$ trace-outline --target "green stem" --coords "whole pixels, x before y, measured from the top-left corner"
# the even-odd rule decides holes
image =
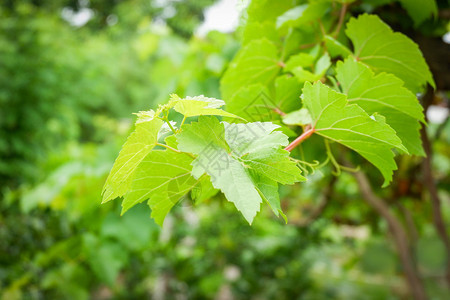
[[[184,116],[181,123],[179,127],[179,130],[181,130],[181,128],[185,122],[185,121],[187,118],[188,117]]]
[[[176,134],[177,133],[175,129],[173,127],[170,122],[167,118],[164,119],[165,121],[168,125],[173,133]]]
[[[336,171],[332,171],[332,174],[336,176],[339,176],[341,173],[341,168],[339,164],[337,162],[334,156],[331,151],[328,140],[325,139],[325,141],[326,151],[329,158],[333,165],[336,169]]]
[[[186,152],[183,152],[179,150],[169,146],[165,144],[157,143],[155,144],[158,146],[160,146],[177,153],[183,153],[189,156],[194,159],[196,158],[195,156],[190,153]]]

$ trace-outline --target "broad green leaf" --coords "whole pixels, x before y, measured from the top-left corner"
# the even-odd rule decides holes
[[[382,73],[375,75],[368,67],[361,63],[350,58],[342,62],[338,62],[337,67],[337,77],[342,88],[344,94],[346,94],[350,103],[355,103],[362,107],[369,114],[378,113],[386,117],[386,121],[397,133],[403,144],[411,154],[424,155],[421,145],[420,132],[420,122],[425,122],[422,107],[414,94],[403,86],[403,82],[392,74]]]
[[[278,51],[275,45],[264,37],[263,39],[252,41],[240,50],[228,68],[221,80],[221,91],[223,99],[227,102],[243,87],[247,87],[249,85],[259,83],[265,85],[269,84],[274,79],[281,69],[281,65],[279,62]]]
[[[130,135],[119,154],[107,179],[103,189],[103,197],[102,204],[125,194],[128,190],[131,184],[134,172],[140,163],[144,158],[156,145],[159,131],[163,125],[163,121],[156,118],[145,121],[137,122],[136,125],[135,131]]]
[[[397,32],[393,32],[389,26],[380,20],[378,16],[364,14],[355,19],[353,17],[347,24],[346,33],[353,43],[354,47],[354,51],[356,59],[368,65],[377,73],[383,72],[392,73],[404,81],[406,87],[415,93],[420,91],[427,82],[435,88],[435,84],[432,75],[418,47],[414,42],[404,35]]]
[[[299,125],[301,126],[309,124],[313,121],[312,120],[308,110],[305,108],[300,108],[302,109],[291,112],[287,114],[282,117],[283,123],[287,125]]]
[[[194,123],[183,125],[181,133],[177,135],[178,149],[184,152],[192,153],[197,155],[210,147],[218,147],[227,151],[229,151],[229,145],[224,141],[225,133],[224,126],[214,117],[207,117],[201,116],[199,118],[199,122],[192,122]]]
[[[200,117],[198,122],[185,125],[182,132],[177,137],[180,150],[199,155],[192,163],[193,167],[192,174],[195,178],[200,178],[204,173],[208,174],[214,187],[221,190],[229,201],[233,202],[238,210],[242,213],[245,219],[250,223],[259,210],[262,199],[254,183],[258,181],[253,175],[258,174],[282,182],[291,183],[304,180],[299,169],[289,159],[287,151],[281,150],[281,146],[287,145],[288,139],[282,132],[275,131],[279,126],[269,123],[228,124],[224,122],[220,123],[216,118]],[[199,139],[202,139],[201,145],[197,144]]]
[[[190,117],[204,115],[214,115],[230,117],[235,118],[241,118],[237,116],[220,109],[226,103],[222,100],[213,98],[209,98],[202,95],[193,97],[187,97],[182,99],[178,96],[173,94],[169,103],[176,111],[182,114],[187,117]]]
[[[436,16],[438,10],[437,5],[435,0],[398,0],[412,18],[416,27],[422,23],[432,15]]]
[[[260,204],[262,200],[254,186],[251,178],[243,164],[229,155],[228,151],[229,147],[224,143],[225,129],[223,124],[213,117],[200,117],[198,122],[185,125],[183,130],[177,137],[180,150],[196,154],[199,156],[192,162],[193,168],[192,174],[196,178],[200,178],[205,172],[211,176],[211,181],[214,187],[221,190],[229,201],[234,203],[236,207],[250,224],[257,213],[260,209]],[[203,138],[202,143],[198,143],[198,138]]]
[[[393,129],[385,123],[384,117],[375,114],[372,119],[362,108],[355,104],[348,105],[346,96],[333,90],[320,82],[313,84],[307,82],[304,87],[302,99],[304,104],[309,111],[313,121],[312,125],[316,133],[324,137],[342,144],[357,152],[379,169],[385,179],[384,186],[388,185],[392,178],[393,170],[398,169],[394,160],[394,154],[391,149],[394,148],[407,152],[407,150],[403,145]]]
[[[193,159],[185,153],[178,153],[168,150],[153,150],[142,161],[136,170],[131,186],[122,203],[122,214],[135,205],[148,199],[148,203],[152,210],[151,216],[155,219],[156,223],[162,226],[165,217],[170,210],[178,201],[183,196],[198,183],[191,175],[192,166],[191,165]]]

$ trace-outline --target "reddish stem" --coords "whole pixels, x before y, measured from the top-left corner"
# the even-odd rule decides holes
[[[285,116],[287,114],[285,113],[278,108],[276,107],[272,109],[274,110],[273,111],[279,115],[281,116]]]
[[[305,129],[305,131],[291,143],[284,149],[288,151],[290,152],[291,151],[302,142],[308,138],[315,132],[315,128],[307,128],[309,129]]]

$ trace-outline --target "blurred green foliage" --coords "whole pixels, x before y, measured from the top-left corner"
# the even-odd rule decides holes
[[[386,237],[386,224],[364,204],[352,177],[344,173],[338,180],[332,201],[319,219],[306,227],[300,225],[321,201],[320,193],[330,178],[317,170],[302,187],[285,187],[280,192],[290,224],[274,219],[266,209],[250,228],[231,204],[219,197],[200,207],[191,207],[186,200],[168,218],[162,229],[149,218],[148,208],[143,205],[137,206],[121,217],[118,202],[99,205],[102,186],[118,152],[132,126],[132,112],[148,109],[167,100],[170,92],[182,96],[203,94],[220,99],[219,80],[241,43],[235,35],[211,32],[204,39],[191,35],[203,18],[202,10],[215,1],[169,1],[176,11],[164,12],[165,7],[149,1],[6,0],[0,7],[0,299],[200,299],[223,298],[248,299],[250,295],[258,299],[401,299],[408,293],[401,277],[401,266],[390,241]],[[392,206],[402,220],[401,204],[411,213],[417,232],[410,235],[418,240],[415,250],[417,263],[427,283],[428,290],[435,299],[445,299],[447,291],[435,278],[442,277],[446,252],[433,229],[428,197],[417,183],[412,187],[416,196],[398,196],[402,201],[393,201]],[[450,155],[450,124],[430,124],[428,130],[435,139],[433,162],[446,220],[450,219],[449,185]],[[85,26],[73,26],[62,18],[62,8],[80,11],[88,5],[95,14]],[[418,161],[414,157],[398,173],[399,182],[417,169]],[[380,191],[382,195],[395,195],[400,188],[394,184],[389,190]]]

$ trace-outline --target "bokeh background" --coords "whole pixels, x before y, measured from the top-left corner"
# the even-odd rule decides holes
[[[239,47],[239,24],[245,21],[246,1],[184,0],[5,0],[0,3],[0,299],[250,299],[317,299],[403,299],[407,293],[399,262],[384,222],[363,202],[351,175],[343,173],[337,182],[333,199],[321,215],[310,218],[324,188],[322,172],[310,173],[308,184],[280,190],[290,222],[286,225],[265,208],[250,227],[230,203],[219,197],[197,207],[187,200],[181,203],[169,215],[163,228],[155,224],[146,205],[140,204],[120,218],[120,200],[101,205],[101,189],[121,146],[133,128],[133,112],[147,110],[167,101],[170,93],[186,96],[203,95],[220,98],[219,79]],[[416,241],[414,253],[428,291],[436,299],[448,299],[449,291],[445,284],[446,250],[433,227],[427,195],[419,190],[414,197],[405,194],[403,204],[393,203],[401,220],[414,223],[415,231],[409,232]],[[449,181],[450,159],[450,126],[448,120],[448,92],[443,92],[435,105],[428,129],[432,137],[434,170],[447,224],[450,219]],[[442,38],[448,30],[448,20],[434,32],[429,30],[426,36]],[[449,61],[441,61],[447,73]]]

